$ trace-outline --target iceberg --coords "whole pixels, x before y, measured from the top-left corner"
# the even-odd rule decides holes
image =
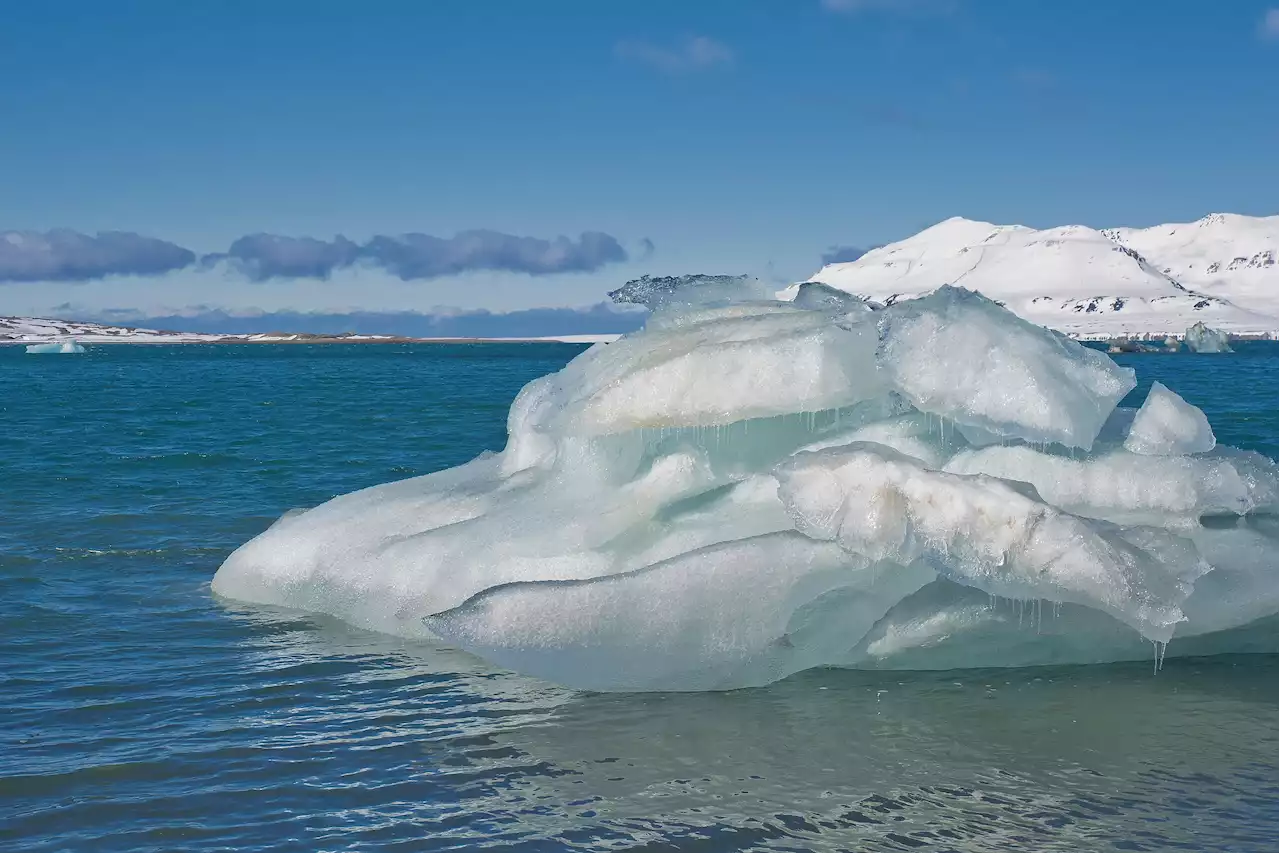
[[[1231,352],[1228,336],[1225,332],[1207,327],[1203,322],[1197,322],[1186,330],[1184,337],[1184,343],[1190,351],[1196,353],[1211,354]]]
[[[819,285],[800,287],[793,302],[769,300],[749,278],[692,276],[632,281],[614,296],[652,311],[644,329],[587,350],[559,371],[528,383],[509,408],[506,448],[452,469],[343,495],[310,510],[292,510],[228,557],[211,582],[219,597],[328,614],[354,625],[395,635],[438,638],[500,666],[589,691],[716,690],[763,685],[813,667],[926,669],[1104,662],[1167,655],[1276,650],[1278,466],[1269,458],[1217,445],[1201,411],[1157,382],[1139,410],[1116,408],[1136,382],[1133,372],[1057,333],[1031,325],[976,293],[951,287],[884,307]]]
[[[67,354],[84,353],[86,349],[74,340],[39,344],[27,345],[25,349],[26,353],[31,354]]]
[[[647,275],[630,281],[608,294],[613,302],[623,305],[635,305],[656,309],[666,306],[687,306],[765,298],[767,293],[762,283],[748,276],[714,275],[696,275],[653,277]]]
[[[1144,403],[1135,416],[1124,444],[1125,449],[1135,453],[1151,455],[1177,455],[1201,453],[1212,450],[1216,444],[1216,439],[1204,413],[1184,400],[1157,380],[1152,386]]]

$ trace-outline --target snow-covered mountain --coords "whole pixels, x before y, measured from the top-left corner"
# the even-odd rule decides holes
[[[1187,287],[1203,293],[1227,299],[1237,305],[1275,316],[1280,312],[1280,289],[1278,285],[1277,250],[1280,216],[1252,217],[1233,214],[1212,214],[1194,223],[1166,225],[1143,229],[1115,229],[1102,232],[1117,242],[1134,250]]]
[[[1253,217],[1216,213],[1194,223],[1101,231],[1074,225],[1042,230],[952,218],[904,240],[870,251],[856,261],[826,265],[810,279],[885,303],[928,293],[944,283],[979,291],[1033,322],[1079,336],[1155,335],[1180,334],[1197,321],[1237,334],[1274,334],[1277,329],[1277,299],[1280,217]]]

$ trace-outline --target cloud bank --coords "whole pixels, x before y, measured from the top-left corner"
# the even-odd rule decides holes
[[[488,230],[464,231],[449,240],[422,234],[405,234],[398,237],[375,237],[363,247],[361,256],[403,280],[429,279],[482,269],[542,275],[570,272],[589,272],[607,264],[628,260],[627,252],[613,236],[599,232],[585,232],[576,242],[563,236],[550,241],[528,237],[518,237]]]
[[[420,233],[377,235],[362,245],[340,235],[331,240],[257,233],[235,239],[226,252],[208,254],[198,258],[193,251],[169,242],[129,232],[103,232],[93,236],[63,229],[46,232],[0,231],[0,283],[48,281],[83,282],[115,276],[150,276],[179,271],[194,266],[209,269],[223,266],[260,283],[274,279],[327,278],[339,270],[358,265],[383,271],[405,281],[424,280],[482,270],[521,273],[534,276],[595,271],[607,264],[628,261],[628,253],[616,238],[603,232],[585,232],[576,239],[562,236],[552,239],[518,236],[490,230],[468,230],[448,239]],[[646,254],[652,251],[652,243],[641,241]]]
[[[244,236],[234,241],[226,253],[205,255],[200,262],[208,268],[224,262],[254,281],[264,281],[275,278],[313,278],[326,279],[336,270],[353,264],[360,258],[360,246],[341,236],[329,241],[306,237],[290,237],[260,233]]]
[[[186,268],[196,261],[196,253],[170,242],[133,233],[112,231],[89,235],[66,229],[57,229],[45,232],[25,231],[0,231],[0,282],[26,282],[49,281],[71,282],[84,281],[115,275],[157,275]]]

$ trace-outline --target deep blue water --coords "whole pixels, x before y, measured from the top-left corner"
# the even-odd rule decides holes
[[[455,651],[356,631],[323,618],[217,602],[207,584],[224,556],[284,512],[362,487],[452,466],[504,443],[506,406],[525,381],[561,367],[581,346],[526,344],[450,346],[98,346],[81,356],[26,356],[20,348],[0,348],[0,849],[114,851],[225,850],[433,850],[507,846],[519,850],[1275,850],[1277,845],[1277,666],[1273,656],[1170,661],[1157,678],[1147,665],[926,674],[810,672],[765,689],[717,694],[614,696],[580,694],[499,671]],[[1277,357],[1275,344],[1251,344],[1225,356],[1123,355],[1144,382],[1126,405],[1138,405],[1150,380],[1158,379],[1205,410],[1221,442],[1277,455]]]

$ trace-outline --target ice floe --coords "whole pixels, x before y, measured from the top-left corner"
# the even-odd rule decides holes
[[[710,276],[646,281],[615,295],[655,309],[645,329],[587,350],[559,372],[528,383],[510,407],[507,448],[453,469],[344,495],[308,511],[291,513],[231,555],[213,578],[213,591],[230,598],[326,613],[362,627],[406,636],[435,635],[504,667],[594,690],[700,690],[760,685],[817,666],[929,669],[1124,660],[1167,647],[1169,655],[1275,649],[1277,468],[1272,459],[1216,445],[1202,412],[1157,383],[1140,410],[1116,409],[1136,378],[1102,354],[1021,319],[977,294],[951,287],[885,307],[818,285],[805,285],[791,303],[765,299],[748,280]]]

